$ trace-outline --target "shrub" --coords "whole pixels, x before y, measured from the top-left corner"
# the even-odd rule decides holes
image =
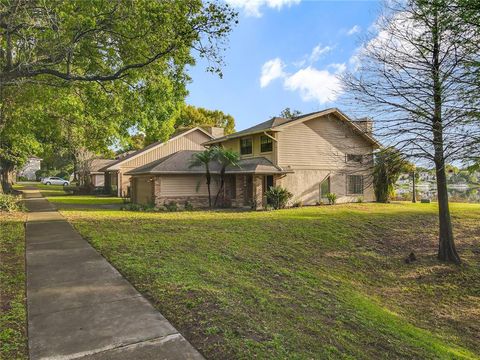
[[[164,203],[164,207],[165,207],[167,211],[173,212],[178,211],[178,206],[176,202],[175,201],[171,201],[168,203]]]
[[[18,176],[17,179],[17,181],[23,182],[28,181],[30,180],[25,176]]]
[[[7,194],[0,194],[0,211],[10,212],[17,211],[24,211],[25,209],[23,203],[21,203],[21,198],[18,196],[11,195]]]
[[[327,198],[330,205],[334,205],[335,204],[337,199],[337,195],[334,193],[328,193],[327,195],[326,193],[326,198]]]
[[[194,209],[192,204],[187,200],[184,205],[184,209],[187,211],[192,211]]]
[[[150,212],[157,211],[157,210],[153,204],[144,205],[135,203],[128,203],[121,207],[121,210],[130,211],[135,211]]]
[[[301,201],[297,201],[291,206],[295,208],[298,207],[303,207],[303,201],[299,200]]]
[[[266,191],[267,203],[267,204],[271,205],[274,209],[280,209],[285,208],[287,204],[289,199],[294,195],[287,190],[281,187],[277,186],[278,187],[271,187]]]
[[[358,197],[357,199],[357,203],[363,203],[364,201],[363,197]]]

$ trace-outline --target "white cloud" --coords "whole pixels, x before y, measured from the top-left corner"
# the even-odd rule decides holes
[[[226,0],[227,3],[234,7],[243,9],[247,16],[251,16],[260,17],[262,16],[260,9],[265,6],[271,8],[279,10],[283,7],[297,4],[302,0]]]
[[[313,63],[319,60],[320,57],[325,54],[331,51],[333,48],[329,46],[324,46],[323,48],[320,44],[313,48],[313,49],[309,57],[310,62]]]
[[[260,86],[263,88],[269,85],[271,81],[272,81],[278,78],[283,78],[287,75],[283,70],[285,66],[280,58],[275,58],[264,63],[262,67],[260,81]]]
[[[341,83],[337,76],[326,70],[319,70],[310,66],[300,70],[293,74],[286,77],[284,82],[284,86],[287,90],[294,91],[299,91],[303,101],[310,101],[314,100],[322,104],[334,101],[337,99],[342,91]]]
[[[347,68],[346,64],[344,63],[332,63],[327,66],[334,69],[336,74],[341,74],[345,72]]]
[[[349,35],[350,36],[355,34],[361,31],[361,27],[357,25],[354,25],[351,29],[347,31],[347,35]]]

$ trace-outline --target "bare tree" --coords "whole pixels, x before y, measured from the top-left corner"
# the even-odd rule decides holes
[[[472,96],[478,89],[470,77],[474,75],[467,67],[477,55],[467,44],[472,42],[477,33],[469,30],[469,25],[462,21],[450,2],[442,0],[393,0],[388,2],[377,24],[378,32],[366,40],[358,55],[358,67],[343,77],[346,92],[356,107],[363,109],[376,120],[377,136],[381,137],[385,145],[393,146],[408,156],[425,161],[434,162],[436,171],[439,212],[439,243],[438,258],[443,261],[460,263],[460,258],[456,251],[449,208],[445,164],[464,159],[467,153],[478,151],[476,140],[480,134],[478,123],[471,121],[478,112],[478,99]]]

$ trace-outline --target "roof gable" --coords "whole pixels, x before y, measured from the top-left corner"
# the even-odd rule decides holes
[[[166,144],[185,136],[194,132],[199,131],[204,134],[211,139],[213,139],[212,135],[203,129],[199,127],[193,128],[180,133],[174,136],[168,140],[163,142],[161,141],[156,142],[149,145],[144,148],[129,154],[128,155],[99,170],[102,171],[109,171],[118,170],[122,165],[135,158],[145,154],[159,147],[166,145]]]
[[[306,114],[290,119],[276,117],[244,130],[219,138],[210,140],[205,143],[205,145],[212,145],[224,141],[237,138],[242,136],[271,131],[282,131],[290,126],[318,118],[323,116],[334,115],[338,117],[341,120],[345,122],[356,132],[360,134],[363,138],[376,147],[380,147],[380,144],[370,135],[366,133],[347,116],[337,108],[331,108],[325,110]]]

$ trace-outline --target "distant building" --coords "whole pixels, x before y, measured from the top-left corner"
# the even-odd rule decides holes
[[[36,179],[36,171],[37,171],[41,169],[41,163],[42,159],[38,157],[32,156],[34,157],[29,157],[26,163],[17,173],[17,177],[22,177],[26,178],[31,181],[35,181]]]

